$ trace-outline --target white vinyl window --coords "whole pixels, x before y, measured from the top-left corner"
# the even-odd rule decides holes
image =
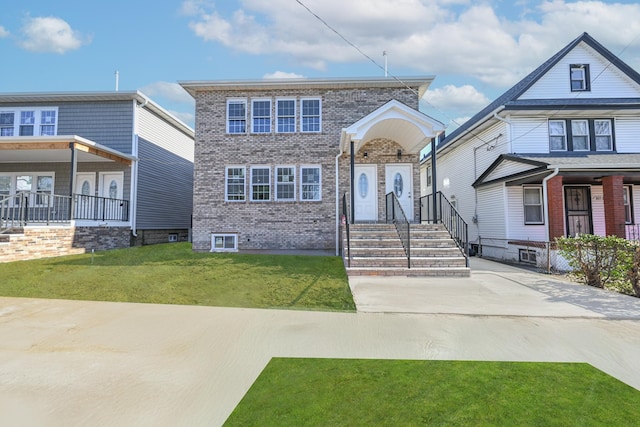
[[[573,151],[590,151],[589,131],[588,120],[571,120],[571,126]]]
[[[257,99],[252,101],[252,133],[271,133],[271,100],[265,99]]]
[[[295,167],[291,166],[276,166],[276,200],[283,201],[295,201]]]
[[[571,64],[570,67],[570,81],[571,91],[586,91],[590,90],[589,75],[589,64]]]
[[[321,101],[318,97],[313,99],[301,99],[301,132],[321,132]]]
[[[597,151],[613,151],[613,141],[611,120],[594,120],[595,143]]]
[[[5,136],[49,136],[57,134],[57,108],[51,107],[30,107],[32,108],[4,109],[0,109],[0,137]]]
[[[211,252],[234,252],[238,250],[237,245],[237,234],[212,234],[212,245]]]
[[[246,112],[246,100],[242,99],[243,100],[227,100],[227,133],[234,134],[244,134],[246,131]]]
[[[564,120],[550,120],[548,124],[549,128],[549,145],[550,151],[567,151],[566,136],[566,131],[565,127],[566,123]]]
[[[245,166],[227,166],[225,173],[225,201],[246,201],[245,190]]]
[[[300,200],[305,201],[321,201],[321,166],[301,166],[300,171],[301,178],[300,185]]]
[[[544,224],[543,218],[542,187],[523,187],[524,222],[526,224]]]
[[[30,200],[37,205],[45,205],[49,203],[49,196],[54,195],[54,172],[25,173],[20,172],[18,173],[3,173],[0,177],[0,200],[14,193],[22,192],[36,194]]]
[[[262,166],[251,167],[251,201],[268,201],[271,199],[270,186],[270,168]]]
[[[277,124],[276,131],[279,133],[292,133],[296,131],[296,101],[293,99],[278,99],[276,102],[276,108]]]
[[[631,194],[631,186],[623,186],[623,196],[625,212],[625,224],[633,224],[633,211]]]

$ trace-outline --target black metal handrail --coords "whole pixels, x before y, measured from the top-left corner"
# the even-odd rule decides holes
[[[345,226],[347,246],[347,252],[346,256],[347,262],[347,266],[350,267],[351,256],[350,255],[350,232],[349,223],[350,223],[349,219],[347,201],[347,195],[348,194],[344,193],[342,203],[342,209],[341,224]],[[343,257],[344,255],[344,246],[343,248]]]
[[[387,223],[393,223],[395,226],[407,257],[408,268],[411,268],[410,234],[410,223],[405,214],[399,201],[394,192],[386,193],[386,219]]]
[[[458,247],[464,255],[466,266],[469,267],[469,249],[468,226],[458,211],[445,196],[441,192],[437,192],[435,201],[432,194],[420,198],[420,217],[421,221],[433,223],[442,223],[448,231]]]
[[[67,223],[73,220],[108,221],[129,221],[129,201],[125,200],[75,194],[71,197],[40,192],[24,192],[16,193],[0,199],[0,231],[33,223],[49,225],[59,223]]]

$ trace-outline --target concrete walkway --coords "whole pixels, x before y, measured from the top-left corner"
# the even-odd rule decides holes
[[[640,390],[640,331],[639,300],[613,298],[609,293],[598,291],[593,295],[574,292],[579,289],[522,271],[494,271],[504,268],[498,265],[491,271],[476,270],[468,283],[448,280],[422,282],[422,287],[435,287],[420,304],[398,298],[398,306],[385,305],[384,313],[337,313],[242,309],[9,298],[0,298],[0,412],[3,424],[25,426],[221,426],[272,357],[308,357],[586,362]],[[395,281],[389,297],[404,291],[419,292],[411,279]],[[360,288],[365,283],[353,284],[359,299],[366,299],[375,312],[382,305]],[[404,310],[400,302],[413,310],[424,314],[397,313]],[[527,309],[527,317],[511,308],[505,306]],[[373,283],[377,295],[384,283]],[[449,294],[456,286],[462,295]],[[620,303],[625,307],[617,310],[612,305]],[[455,295],[458,305],[448,300]]]

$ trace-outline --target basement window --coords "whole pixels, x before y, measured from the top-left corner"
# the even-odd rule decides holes
[[[520,262],[536,265],[537,263],[537,254],[535,250],[527,249],[520,249],[519,252],[519,258]]]
[[[176,233],[170,233],[168,236],[168,241],[171,242],[178,242],[178,234]]]
[[[211,252],[237,252],[237,234],[212,234],[212,247]]]

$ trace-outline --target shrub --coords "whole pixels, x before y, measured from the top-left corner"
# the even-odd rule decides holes
[[[576,237],[562,237],[557,239],[558,248],[562,256],[566,258],[577,276],[588,285],[600,288],[604,288],[607,284],[631,278],[629,271],[633,270],[635,245],[628,241],[616,236],[610,236],[604,237],[587,234],[583,234]],[[640,281],[637,270],[636,272],[636,282]],[[640,262],[640,254],[638,254],[638,262]]]

